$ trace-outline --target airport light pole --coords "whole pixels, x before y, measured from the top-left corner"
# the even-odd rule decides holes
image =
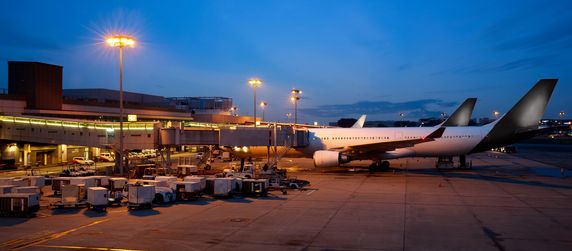
[[[120,173],[120,175],[124,175],[123,165],[124,149],[124,142],[123,121],[124,113],[123,90],[123,54],[123,47],[135,47],[135,42],[134,38],[127,36],[117,35],[106,38],[106,42],[109,46],[119,48],[119,89],[120,115],[119,117],[120,125],[119,154],[119,161],[118,166]]]
[[[286,112],[286,116],[288,119],[288,121],[289,123],[292,116],[292,113],[288,112],[287,114]]]
[[[404,125],[403,121],[404,123],[404,118],[405,114],[402,112],[400,113],[399,114],[399,115],[401,119],[401,127],[405,126]]]
[[[261,101],[260,104],[260,106],[262,110],[262,121],[266,120],[265,119],[265,108],[268,104],[264,101]]]
[[[498,119],[500,112],[498,111],[494,111],[493,114],[495,118],[495,120]]]
[[[256,96],[256,88],[262,84],[262,80],[256,78],[252,78],[248,80],[248,83],[253,87],[254,93],[253,97],[254,103],[253,101],[254,119],[254,127],[256,127],[256,111],[257,107]]]
[[[295,111],[294,112],[294,124],[295,126],[298,124],[297,119],[298,118],[297,111],[298,101],[300,100],[300,96],[302,93],[302,91],[298,89],[294,88],[291,91],[292,97],[291,95],[291,100],[294,104]]]
[[[231,113],[233,113],[230,115],[237,116],[237,112],[236,114],[238,108],[235,106],[234,105],[231,109]]]

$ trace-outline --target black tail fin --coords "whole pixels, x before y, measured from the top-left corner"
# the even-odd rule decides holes
[[[453,113],[441,126],[466,126],[468,125],[474,109],[477,98],[469,98],[464,101],[462,105],[457,108]]]
[[[482,151],[514,143],[520,139],[518,135],[537,130],[539,121],[543,115],[554,89],[558,79],[541,79],[509,112],[500,118],[498,122],[493,122],[491,129],[485,138],[472,152]]]

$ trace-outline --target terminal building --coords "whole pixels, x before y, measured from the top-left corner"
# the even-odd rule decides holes
[[[8,93],[0,94],[0,151],[2,155],[2,163],[9,166],[20,165],[28,166],[37,164],[44,165],[66,162],[75,157],[95,158],[102,151],[110,151],[118,137],[115,137],[119,119],[119,91],[104,89],[62,89],[63,67],[39,62],[8,61]],[[167,128],[177,124],[179,128],[198,126],[216,128],[216,124],[235,125],[253,124],[252,117],[240,116],[230,113],[233,106],[232,99],[224,97],[165,97],[140,93],[124,92],[124,115],[138,122],[129,121],[124,127],[126,131],[125,139],[139,149],[146,147],[156,147],[159,128]],[[188,143],[214,142],[219,139],[201,140],[199,131],[185,136],[183,130],[171,138],[173,146]],[[61,130],[49,129],[61,127]],[[69,143],[61,143],[61,139]]]

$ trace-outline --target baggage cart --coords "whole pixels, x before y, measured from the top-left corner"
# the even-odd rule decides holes
[[[0,195],[0,214],[4,216],[23,216],[30,217],[34,215],[39,209],[39,194],[31,193],[9,193]]]
[[[216,178],[214,179],[213,188],[213,196],[218,197],[225,197],[229,196],[232,189],[233,179],[231,178]]]
[[[168,187],[172,188],[174,183],[177,182],[177,177],[171,176],[157,176],[156,178],[155,176],[155,181],[161,182],[156,184],[158,185],[156,186],[161,186]]]
[[[69,184],[61,187],[61,202],[55,203],[52,205],[58,208],[69,207],[79,207],[84,206],[87,204],[85,200],[86,198],[86,188],[84,184]]]
[[[64,185],[69,185],[72,178],[70,177],[57,177],[52,179],[52,189],[54,193],[54,195],[59,194],[61,194],[61,187]]]
[[[75,177],[70,180],[70,184],[75,185],[83,184],[87,188],[96,186],[96,178],[95,178],[92,176],[88,176],[86,177]]]
[[[12,185],[0,185],[0,195],[3,194],[12,193],[13,189],[16,186]]]
[[[106,176],[92,176],[90,177],[94,179],[94,186],[97,187],[102,187],[109,188],[109,187],[110,181],[109,183],[110,177]]]
[[[151,185],[145,185],[137,183],[135,184],[130,184],[128,187],[128,208],[129,210],[133,209],[152,208],[152,202],[155,196],[155,186]]]
[[[269,184],[267,179],[244,179],[242,182],[242,193],[247,196],[266,196],[268,193],[268,188]]]
[[[12,190],[13,193],[34,193],[41,194],[41,190],[39,187],[35,186],[26,186],[24,187],[14,187]]]
[[[36,186],[40,188],[40,189],[45,186],[45,177],[43,176],[24,176],[26,177],[22,177],[22,178],[27,180],[28,182],[28,186]]]
[[[108,197],[109,193],[107,188],[101,187],[91,187],[87,189],[87,204],[88,208],[91,208],[95,210],[106,210],[109,203]]]
[[[186,181],[195,182],[199,182],[200,184],[200,188],[201,190],[205,190],[206,188],[206,184],[207,178],[199,176],[187,176],[182,180]]]
[[[0,186],[7,185],[12,185],[12,180],[15,178],[0,177]]]
[[[17,179],[12,179],[12,185],[19,187],[25,186],[29,186],[29,184],[28,180],[20,178],[15,178]]]
[[[192,198],[195,198],[200,197],[201,193],[201,185],[199,182],[191,181],[178,181],[174,183],[176,195],[178,200],[188,200]]]

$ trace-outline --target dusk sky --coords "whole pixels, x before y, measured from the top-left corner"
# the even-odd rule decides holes
[[[572,19],[572,1],[313,1],[29,1],[0,1],[0,87],[7,88],[7,60],[38,61],[64,66],[64,88],[99,88],[118,89],[118,52],[102,43],[106,34],[127,33],[138,39],[139,43],[125,52],[124,89],[130,91],[165,96],[225,96],[233,98],[241,114],[252,115],[252,90],[247,83],[248,78],[256,76],[265,82],[258,90],[258,100],[268,101],[267,119],[285,121],[285,114],[294,109],[288,98],[290,88],[296,87],[303,90],[299,116],[302,122],[318,121],[324,123],[344,117],[357,117],[361,114],[368,114],[368,120],[397,120],[403,111],[408,119],[437,116],[442,112],[450,113],[467,97],[478,97],[474,117],[490,117],[494,109],[504,113],[530,88],[541,78],[560,78],[544,117],[556,118],[559,111],[565,111],[568,119],[572,114]]]

